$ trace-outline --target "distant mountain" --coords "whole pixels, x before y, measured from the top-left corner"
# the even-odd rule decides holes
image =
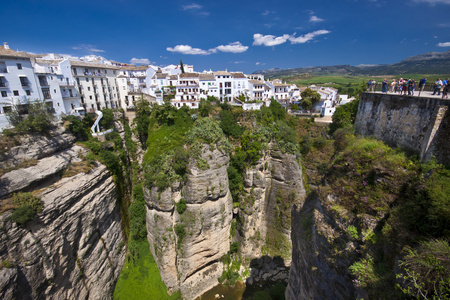
[[[254,74],[262,74],[268,77],[285,77],[298,76],[306,74],[314,74],[318,75],[335,74],[358,76],[396,75],[401,74],[448,74],[450,71],[450,51],[444,52],[432,52],[409,57],[397,63],[392,64],[374,65],[363,65],[355,66],[347,65],[325,66],[310,67],[289,69],[279,69],[279,68],[264,70],[255,71]]]

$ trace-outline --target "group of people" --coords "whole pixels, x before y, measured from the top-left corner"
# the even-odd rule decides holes
[[[448,78],[444,79],[446,80],[442,80],[439,78],[435,81],[434,86],[434,90],[432,95],[436,95],[434,94],[440,95],[442,88],[442,98],[444,99],[448,99],[448,94],[450,90],[450,82]]]
[[[388,93],[388,89],[390,93],[396,93],[413,96],[416,88],[416,84],[418,84],[419,93],[423,91],[427,80],[426,76],[425,78],[420,79],[418,83],[413,79],[410,78],[406,79],[401,78],[398,80],[394,79],[389,83],[385,77],[382,83],[382,93]],[[442,91],[442,99],[448,99],[448,94],[450,91],[450,82],[448,78],[442,81],[439,77],[434,84],[434,90],[432,95],[441,95],[441,89]],[[375,87],[377,83],[375,80],[372,79],[367,82],[367,91],[375,92]]]

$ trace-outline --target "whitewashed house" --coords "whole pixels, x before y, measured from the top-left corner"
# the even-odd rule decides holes
[[[50,93],[49,88],[40,89],[37,79],[34,73],[30,55],[23,52],[17,52],[9,48],[9,44],[5,43],[0,48],[0,130],[9,127],[9,123],[4,112],[11,111],[13,104],[21,108],[26,108],[26,104],[31,101],[44,99],[43,93]],[[54,104],[50,101],[48,101],[50,106]]]
[[[232,76],[233,80],[232,85],[232,89],[233,97],[240,97],[238,96],[243,95],[246,97],[250,97],[248,87],[248,80],[246,76],[241,72],[232,72],[230,73]]]
[[[232,85],[233,80],[233,76],[229,72],[225,71],[217,71],[219,72],[214,72],[214,75],[218,86],[219,96],[218,94],[218,99],[222,102],[227,101],[231,101],[233,96]]]
[[[207,99],[208,96],[213,96],[217,98],[219,98],[219,92],[217,82],[216,82],[214,74],[210,73],[200,73],[199,76],[199,82],[200,98],[203,99]]]
[[[44,99],[49,103],[52,102],[51,106],[56,115],[69,114],[77,108],[81,108],[82,107],[79,95],[75,87],[75,83],[70,78],[64,77],[59,66],[61,59],[52,60],[36,58],[37,59],[32,60],[34,71],[43,94]]]
[[[200,96],[199,75],[198,73],[183,73],[179,75],[179,79],[176,86],[176,91],[175,98],[170,103],[177,108],[181,108],[183,106],[187,106],[190,108],[198,108],[200,100]]]
[[[119,90],[116,81],[116,77],[119,75],[120,67],[114,66],[110,64],[95,63],[65,59],[60,64],[61,70],[64,76],[75,82],[80,96],[81,103],[87,112],[92,112],[106,108],[119,108],[121,103],[119,96]]]

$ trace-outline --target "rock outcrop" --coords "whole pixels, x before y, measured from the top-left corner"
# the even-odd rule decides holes
[[[309,194],[303,206],[296,206],[292,211],[292,261],[286,293],[286,299],[348,299],[357,293],[352,283],[352,279],[349,274],[348,267],[358,254],[356,246],[347,236],[345,228],[351,214],[347,214],[344,210],[334,215],[325,206],[332,202],[331,194],[328,200],[321,200],[317,193],[313,192]]]
[[[199,169],[195,161],[191,160],[188,169],[186,184],[175,184],[170,188],[164,191],[158,191],[156,187],[151,190],[146,190],[148,239],[152,253],[159,267],[162,279],[170,291],[180,290],[185,299],[194,299],[217,284],[217,280],[222,274],[223,267],[220,258],[228,252],[230,243],[230,230],[232,215],[232,200],[229,191],[227,169],[229,157],[214,147],[204,146],[202,156],[209,166],[206,170]],[[179,202],[182,197],[188,206],[181,216],[175,208],[175,203]]]
[[[244,177],[245,191],[244,200],[236,211],[240,222],[239,234],[242,236],[235,237],[240,241],[240,249],[243,256],[251,260],[250,266],[250,276],[246,282],[250,284],[258,283],[262,284],[267,281],[277,281],[282,280],[287,281],[291,257],[291,243],[290,239],[291,225],[291,210],[294,204],[301,205],[305,197],[305,192],[302,181],[302,171],[299,166],[298,159],[295,155],[284,153],[278,150],[268,150],[256,165],[247,169]],[[264,265],[274,265],[269,271]]]
[[[34,166],[8,171],[0,178],[1,186],[0,192],[3,197],[9,197],[13,192],[31,191],[43,201],[43,208],[36,219],[23,226],[19,226],[10,220],[11,210],[0,215],[0,258],[1,262],[0,275],[0,299],[110,299],[123,264],[125,255],[124,241],[118,204],[118,195],[112,176],[104,165],[96,163],[88,173],[79,173],[70,177],[61,177],[62,173],[71,163],[79,161],[86,150],[74,144],[75,139],[64,132],[45,141],[40,139],[27,145],[28,151],[22,146],[18,149],[13,149],[4,155],[9,158],[14,153],[21,153],[16,160],[39,159]],[[40,153],[37,149],[44,149]]]

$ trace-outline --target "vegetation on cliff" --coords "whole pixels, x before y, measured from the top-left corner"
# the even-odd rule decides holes
[[[333,218],[339,227],[334,229],[341,233],[331,235],[319,224],[315,224],[318,234],[327,239],[331,249],[329,253],[322,253],[327,259],[328,263],[336,268],[344,261],[348,262],[348,272],[353,278],[353,284],[356,289],[367,292],[370,298],[400,298],[412,296],[420,298],[434,298],[445,299],[450,293],[449,253],[448,240],[450,229],[449,213],[450,207],[450,168],[433,162],[421,163],[413,154],[398,148],[394,149],[375,139],[356,137],[351,126],[357,105],[349,105],[343,107],[332,119],[337,121],[331,127],[333,138],[328,135],[327,128],[304,121],[298,132],[301,133],[301,150],[304,155],[303,161],[311,190],[317,192],[322,206],[326,213]]]

